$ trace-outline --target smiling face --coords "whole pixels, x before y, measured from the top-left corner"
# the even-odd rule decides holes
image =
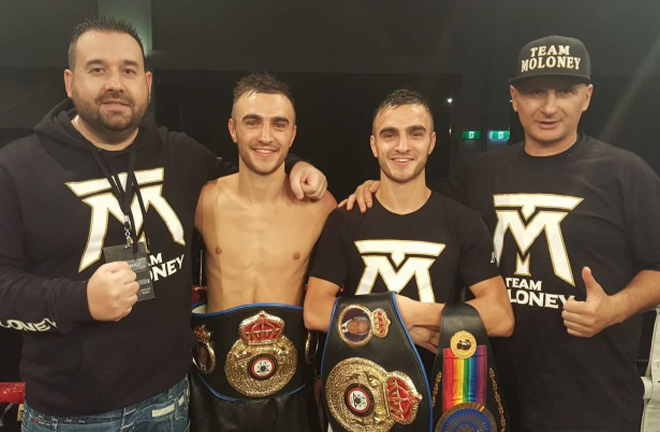
[[[75,44],[75,63],[71,65],[72,69],[67,69],[64,76],[67,96],[72,99],[79,117],[87,128],[100,135],[108,137],[116,136],[120,139],[136,130],[148,107],[150,96],[152,77],[150,72],[146,72],[141,48],[135,39],[127,33],[98,31],[88,31],[80,36]]]
[[[346,328],[349,333],[355,335],[363,335],[367,334],[370,328],[370,324],[369,320],[363,317],[355,317],[348,322]]]
[[[370,142],[373,155],[378,159],[381,171],[381,179],[385,176],[396,183],[406,183],[415,179],[424,172],[427,159],[434,149],[436,138],[430,113],[423,105],[415,104],[406,104],[401,106],[386,108],[376,115],[373,125],[373,133],[370,138]]]
[[[520,121],[525,131],[525,145],[528,150],[538,149],[542,150],[555,149],[560,152],[571,146],[576,140],[579,121],[583,112],[588,108],[593,90],[593,85],[587,85],[568,77],[544,77],[531,79],[510,87],[513,108],[518,113]]]
[[[252,92],[241,95],[234,103],[232,117],[229,121],[229,130],[233,140],[238,146],[239,155],[242,163],[252,172],[262,175],[271,174],[281,167],[295,138],[296,130],[294,109],[290,100],[285,96],[279,93],[273,94]]]

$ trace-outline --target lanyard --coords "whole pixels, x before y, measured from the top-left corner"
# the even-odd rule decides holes
[[[116,171],[106,159],[101,149],[96,148],[92,144],[88,142],[91,151],[97,163],[110,185],[111,189],[119,204],[124,217],[124,233],[126,240],[125,250],[132,246],[134,255],[137,254],[138,240],[144,231],[146,212],[144,204],[137,180],[134,172],[135,168],[136,152],[134,149],[129,152],[129,164],[127,172],[126,187],[125,191],[123,187]],[[137,195],[140,208],[143,218],[143,222],[139,231],[136,231],[134,218],[131,208],[131,201],[134,194]]]

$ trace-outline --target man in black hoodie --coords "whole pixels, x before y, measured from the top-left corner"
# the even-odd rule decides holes
[[[188,385],[186,375],[190,365],[193,340],[190,323],[192,275],[190,253],[195,208],[201,187],[210,179],[235,170],[231,166],[218,166],[215,155],[188,136],[157,127],[148,108],[152,76],[145,69],[143,49],[135,28],[123,20],[101,19],[83,23],[75,29],[69,50],[69,66],[64,75],[68,100],[55,107],[34,129],[36,133],[7,145],[0,152],[0,281],[0,326],[22,331],[24,342],[20,372],[27,385],[26,414],[22,425],[25,431],[81,429],[108,430],[184,431],[188,426]],[[326,189],[323,175],[301,163],[291,173],[293,189],[317,198]]]

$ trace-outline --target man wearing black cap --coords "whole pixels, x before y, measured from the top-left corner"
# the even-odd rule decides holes
[[[590,59],[584,44],[575,38],[551,36],[528,43],[520,52],[516,73],[510,82],[512,104],[526,133],[524,142],[480,155],[453,175],[452,187],[438,186],[483,214],[494,239],[494,250],[513,305],[517,325],[511,338],[493,341],[510,413],[512,431],[639,431],[643,389],[635,363],[641,326],[640,312],[660,302],[660,224],[656,223],[660,210],[660,179],[646,163],[630,152],[612,146],[578,132],[578,122],[591,101]]]

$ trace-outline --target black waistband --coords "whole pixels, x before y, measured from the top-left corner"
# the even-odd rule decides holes
[[[313,370],[305,358],[308,333],[304,326],[301,307],[279,304],[252,304],[214,313],[194,313],[204,305],[196,305],[193,310],[192,321],[197,343],[193,357],[197,371],[195,371],[216,397],[227,400],[255,399],[282,395],[300,390],[313,376]]]

